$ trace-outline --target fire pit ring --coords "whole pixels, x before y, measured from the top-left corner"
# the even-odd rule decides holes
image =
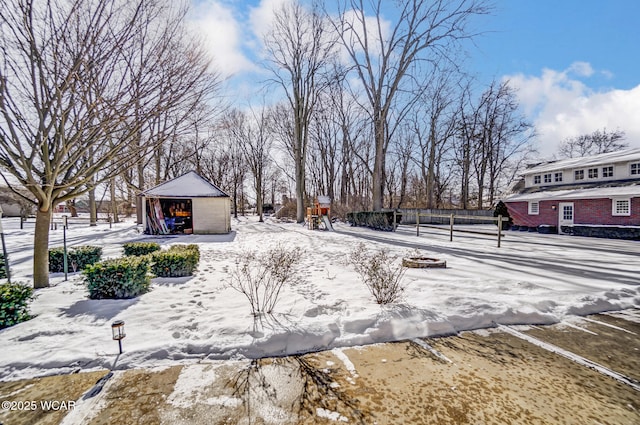
[[[424,257],[407,257],[402,259],[402,266],[409,268],[446,268],[446,261],[434,258]]]

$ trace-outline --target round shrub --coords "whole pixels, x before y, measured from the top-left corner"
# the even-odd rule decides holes
[[[150,285],[149,266],[149,257],[127,257],[109,260],[87,266],[84,271],[86,281],[91,299],[125,299],[135,297],[148,291]]]
[[[174,245],[165,251],[157,251],[151,254],[151,272],[158,277],[179,277],[192,275],[199,261],[199,247],[194,244],[189,245]]]
[[[102,248],[97,246],[91,246],[87,245],[68,248],[67,255],[68,272],[72,272],[84,269],[88,265],[96,263],[100,260],[102,253]],[[53,273],[59,273],[64,272],[64,247],[57,247],[49,249],[49,271]]]
[[[160,245],[155,242],[132,242],[123,244],[124,252],[124,256],[142,256],[147,255],[160,250]]]
[[[0,285],[0,329],[8,327],[32,318],[28,310],[28,302],[33,299],[33,289],[29,286],[18,283],[5,283]]]

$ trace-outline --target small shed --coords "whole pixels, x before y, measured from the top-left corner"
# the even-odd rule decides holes
[[[194,171],[192,171],[147,190],[141,193],[142,223],[146,233],[153,234],[168,234],[172,233],[197,234],[220,234],[229,233],[231,229],[230,218],[231,204],[229,195]]]

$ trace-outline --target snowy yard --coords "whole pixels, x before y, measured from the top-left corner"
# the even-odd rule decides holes
[[[310,231],[299,225],[274,222],[258,223],[253,218],[232,222],[233,232],[228,235],[207,236],[191,235],[151,237],[139,233],[133,223],[100,226],[72,225],[67,234],[68,245],[103,245],[103,258],[122,255],[121,243],[136,240],[155,240],[164,245],[176,243],[198,243],[202,260],[194,277],[174,279],[154,279],[151,292],[130,300],[89,300],[80,274],[72,274],[65,283],[61,274],[52,275],[52,287],[39,290],[30,311],[38,317],[0,332],[0,379],[6,380],[100,368],[125,368],[195,362],[204,359],[233,359],[272,356],[446,334],[504,324],[556,323],[568,315],[581,315],[640,306],[640,242],[621,241],[507,231],[498,250],[495,237],[459,232],[450,243],[448,231],[423,228],[419,238],[409,226],[390,234],[336,223],[336,232]],[[247,299],[227,285],[229,271],[243,253],[252,250],[264,250],[280,244],[299,250],[304,283],[284,291],[273,315],[254,320]],[[419,254],[446,260],[447,269],[409,269],[404,277],[407,287],[402,303],[384,307],[377,305],[351,265],[346,262],[348,254],[361,240],[371,249],[386,247],[397,257]],[[31,273],[33,224],[20,231],[17,220],[3,220],[14,281],[29,282]],[[124,319],[127,336],[123,341],[124,354],[118,356],[117,343],[111,340],[110,323]],[[62,245],[62,229],[52,231],[50,247]]]

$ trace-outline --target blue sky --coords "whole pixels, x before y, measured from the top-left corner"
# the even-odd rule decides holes
[[[466,67],[482,84],[494,79],[508,79],[517,90],[522,110],[538,131],[537,146],[542,157],[551,157],[562,139],[603,129],[625,131],[630,146],[640,148],[640,26],[637,21],[640,14],[640,0],[494,0],[495,8],[490,16],[477,17],[472,23],[474,31],[482,32],[468,52],[470,56]],[[255,62],[255,54],[260,48],[260,34],[267,29],[273,8],[285,0],[192,0],[196,9],[193,21],[206,35],[212,52],[220,69],[229,78],[230,97],[250,102],[260,102],[255,82],[265,77],[261,68]]]
[[[588,62],[597,71],[591,78],[590,85],[595,88],[614,87],[621,89],[630,89],[640,84],[640,54],[640,26],[638,22],[640,15],[640,2],[636,0],[501,0],[496,3],[496,8],[492,16],[480,18],[479,28],[482,23],[488,32],[476,39],[479,49],[475,54],[475,67],[487,74],[509,75],[517,73],[532,75],[539,74],[543,68],[561,70],[576,62]]]

